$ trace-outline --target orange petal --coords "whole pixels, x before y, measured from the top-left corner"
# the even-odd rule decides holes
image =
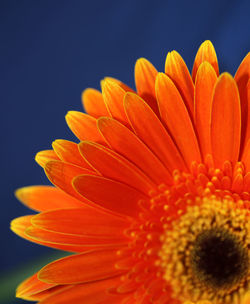
[[[213,44],[208,40],[207,40],[203,42],[199,48],[195,58],[193,67],[192,74],[193,82],[195,82],[196,76],[197,70],[198,72],[199,67],[202,63],[206,61],[206,62],[210,63],[214,70],[217,76],[219,76],[219,69],[218,64],[217,57]]]
[[[81,207],[83,202],[80,202],[71,196],[62,191],[61,190],[51,186],[28,186],[30,187],[25,187],[18,189],[15,193],[16,197],[24,204],[30,208],[37,211],[44,211],[62,208],[66,208]]]
[[[243,147],[247,142],[250,137],[250,109],[249,111],[250,105],[250,100],[249,96],[250,88],[250,81],[249,83],[250,75],[250,51],[243,60],[240,65],[235,75],[235,80],[238,86],[241,101],[242,129],[242,143]]]
[[[94,176],[86,175],[76,177],[73,181],[73,184],[76,190],[85,198],[102,207],[112,211],[131,216],[137,216],[140,209],[138,205],[139,200],[148,199],[144,194],[122,183],[117,182],[106,178]]]
[[[121,81],[115,78],[111,77],[106,77],[105,76],[104,81],[108,80],[106,81],[110,81],[114,82],[120,86],[124,91],[129,92],[134,92],[135,94],[135,91],[129,87],[129,86],[125,84]]]
[[[123,125],[116,121],[110,118],[99,118],[98,121],[98,127],[100,131],[109,145],[118,153],[122,155],[137,166],[149,177],[157,184],[172,182],[172,177],[167,170],[155,155],[140,141],[138,137]]]
[[[97,174],[92,171],[71,164],[65,163],[61,161],[51,161],[47,163],[46,162],[45,171],[45,172],[48,178],[54,185],[58,187],[62,190],[76,198],[82,201],[85,201],[73,188],[71,183],[74,177],[83,174]]]
[[[155,94],[155,80],[158,72],[154,66],[146,59],[145,58],[141,58],[139,59],[138,59],[135,65],[135,82],[138,94],[147,102],[154,112],[158,114],[159,113]]]
[[[115,268],[115,261],[117,261],[119,257],[117,255],[117,250],[111,249],[107,249],[105,250],[101,250],[91,251],[63,258],[53,262],[47,265],[38,272],[38,279],[46,283],[67,284],[73,284],[96,281],[105,279],[113,277],[122,273],[122,271]]]
[[[35,161],[42,167],[44,168],[45,164],[49,161],[54,160],[59,160],[59,158],[53,150],[45,150],[38,152],[35,157]]]
[[[122,122],[127,122],[127,118],[123,107],[123,99],[126,92],[116,83],[112,81],[108,80],[104,80],[102,84],[102,92],[104,101],[112,117]]]
[[[54,287],[52,287],[43,291],[29,295],[21,297],[22,299],[30,301],[39,301],[39,302],[45,299],[52,295],[57,294],[60,290],[60,292],[72,286],[69,285],[57,285]]]
[[[123,296],[121,295],[111,295],[106,291],[110,288],[117,285],[120,281],[120,276],[113,278],[105,280],[101,280],[89,283],[79,284],[72,286],[69,285],[69,288],[63,290],[57,293],[52,295],[41,302],[40,304],[84,304],[82,303],[91,304],[116,304],[120,301]]]
[[[32,218],[32,225],[39,228],[50,231],[64,234],[68,234],[82,236],[96,236],[115,237],[120,237],[123,233],[124,229],[127,229],[130,224],[129,220],[121,216],[117,216],[113,214],[108,213],[102,210],[84,205],[84,207],[76,209],[66,209],[54,210],[46,212],[41,213],[36,215]]]
[[[26,298],[34,294],[38,293],[56,286],[55,284],[48,284],[41,281],[37,279],[37,274],[34,274],[34,275],[30,277],[21,283],[18,287],[16,292],[16,296],[19,298]]]
[[[31,219],[32,219],[34,215],[30,215],[32,216],[25,216],[14,219],[11,223],[11,227],[10,228],[14,233],[23,238],[32,242],[49,247],[50,247],[62,250],[74,252],[81,252],[85,250],[86,252],[86,246],[83,247],[78,245],[64,244],[58,244],[40,241],[34,239],[30,237],[26,234],[26,230],[31,226]]]
[[[197,140],[190,117],[183,101],[177,89],[171,79],[163,73],[159,73],[156,80],[156,94],[158,102],[160,112],[162,119],[166,125],[172,136],[176,144],[181,152],[186,163],[189,168],[193,161],[201,162],[200,153],[198,144]]]
[[[101,145],[94,143],[85,141],[79,144],[79,149],[81,153],[91,165],[105,177],[122,182],[135,188],[141,191],[146,194],[156,186],[133,164],[129,162],[129,161],[113,151]]]
[[[122,233],[118,236],[108,235],[104,235],[99,227],[100,234],[96,236],[77,235],[61,233],[51,231],[42,229],[37,227],[32,226],[27,228],[25,232],[27,236],[34,240],[34,241],[45,242],[56,244],[69,245],[81,245],[77,251],[78,252],[86,251],[86,248],[104,247],[111,246],[115,247],[125,245],[128,241]]]
[[[247,143],[244,148],[244,152],[242,156],[241,160],[244,164],[245,168],[245,171],[248,172],[250,171],[250,138],[247,142]]]
[[[183,99],[190,114],[194,113],[193,112],[194,102],[194,87],[191,76],[185,63],[181,56],[175,51],[171,51],[173,52],[168,53],[166,60],[165,67],[165,72],[171,79],[172,80],[179,91]]]
[[[101,143],[103,143],[103,138],[102,138],[100,133],[97,128],[96,122],[97,122],[95,118],[87,114],[75,111],[69,111],[66,116],[66,121],[68,125],[71,130],[79,140],[83,141],[84,140],[88,140],[95,141]]]
[[[108,112],[101,93],[97,90],[91,88],[87,88],[89,89],[84,90],[82,94],[82,100],[83,106],[87,113],[92,116],[96,118],[100,117],[101,116],[109,116],[109,114]]]
[[[195,85],[195,97],[194,120],[199,139],[202,154],[204,159],[207,154],[211,154],[210,129],[211,116],[213,91],[217,78],[216,74],[213,68],[209,63],[205,61],[205,62],[201,63],[198,69]]]
[[[178,150],[166,130],[161,123],[158,118],[152,110],[138,95],[131,93],[126,93],[124,103],[126,113],[128,117],[130,123],[136,134],[150,149],[162,162],[172,175],[174,169],[186,170],[185,164]]]
[[[236,83],[230,74],[224,72],[218,79],[214,90],[214,94],[212,106],[211,129],[211,140],[212,152],[216,167],[217,166],[222,168],[224,162],[228,160],[234,163],[238,160],[240,145],[241,122],[241,118],[240,99]]]
[[[62,161],[66,162],[88,169],[92,170],[92,166],[91,168],[88,163],[84,160],[80,153],[78,149],[78,145],[76,143],[65,140],[57,140],[52,143],[52,146],[54,150],[58,156]]]

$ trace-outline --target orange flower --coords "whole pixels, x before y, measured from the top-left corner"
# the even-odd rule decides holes
[[[72,111],[67,114],[66,120],[71,130],[80,140],[79,144],[63,140],[52,142],[53,150],[38,152],[36,159],[54,186],[32,186],[17,190],[17,196],[24,204],[41,213],[15,219],[11,226],[13,231],[22,237],[36,243],[59,249],[77,253],[49,264],[21,284],[17,290],[17,296],[25,299],[38,301],[42,304],[70,304],[74,303],[103,304],[121,303],[128,304],[228,303],[239,304],[248,301],[247,292],[250,288],[250,156],[250,98],[250,53],[245,57],[234,78],[228,72],[220,75],[215,51],[210,41],[205,41],[199,49],[195,59],[191,77],[181,56],[175,51],[168,54],[166,60],[165,73],[158,73],[152,64],[142,57],[135,64],[135,74],[136,92],[116,79],[106,78],[102,81],[102,93],[93,89],[86,89],[83,94],[83,104],[88,114]]]

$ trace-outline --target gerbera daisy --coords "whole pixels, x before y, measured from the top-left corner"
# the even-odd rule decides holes
[[[83,92],[83,104],[87,114],[74,111],[69,112],[66,117],[67,125],[80,140],[79,144],[64,140],[53,141],[53,150],[39,152],[35,159],[44,169],[47,176],[54,186],[32,186],[17,190],[16,195],[24,204],[40,213],[15,219],[11,225],[12,230],[23,238],[40,244],[75,253],[47,265],[20,285],[17,290],[17,296],[24,299],[38,301],[42,304],[69,304],[73,303],[99,304],[103,303],[139,304],[224,303],[237,304],[249,302],[250,276],[250,113],[249,109],[250,83],[250,53],[242,61],[234,77],[227,73],[220,74],[215,51],[210,41],[205,41],[200,47],[195,58],[191,77],[181,56],[175,51],[168,53],[165,66],[165,73],[159,73],[151,63],[142,57],[135,64],[135,77],[136,91],[114,78],[105,78],[101,83],[102,93],[94,89],[88,89]]]

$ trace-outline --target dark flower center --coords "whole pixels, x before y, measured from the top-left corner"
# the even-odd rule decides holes
[[[248,259],[248,251],[236,236],[223,229],[211,229],[203,232],[197,236],[191,255],[191,264],[195,274],[204,284],[216,289],[221,288],[229,288],[236,283],[238,283],[246,274],[249,262]]]

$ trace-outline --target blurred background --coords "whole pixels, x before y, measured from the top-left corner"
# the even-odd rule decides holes
[[[249,0],[241,1],[218,0],[202,1],[152,1],[140,0],[112,1],[42,0],[0,0],[0,56],[1,66],[0,70],[1,134],[1,200],[0,223],[1,234],[0,269],[0,303],[27,303],[21,300],[15,300],[14,295],[16,285],[23,279],[39,269],[43,265],[62,255],[62,253],[27,242],[10,232],[9,223],[13,218],[32,213],[15,199],[13,192],[16,188],[28,185],[48,183],[42,170],[34,161],[34,156],[39,150],[50,149],[51,142],[55,139],[76,140],[65,124],[64,117],[68,110],[81,110],[81,94],[84,88],[90,87],[99,88],[99,82],[105,76],[113,76],[134,87],[133,70],[136,59],[143,56],[149,59],[160,71],[164,71],[164,63],[167,52],[174,49],[181,53],[190,70],[197,49],[204,40],[211,39],[216,49],[221,71],[227,71],[234,74],[239,64],[250,48],[250,4]]]

